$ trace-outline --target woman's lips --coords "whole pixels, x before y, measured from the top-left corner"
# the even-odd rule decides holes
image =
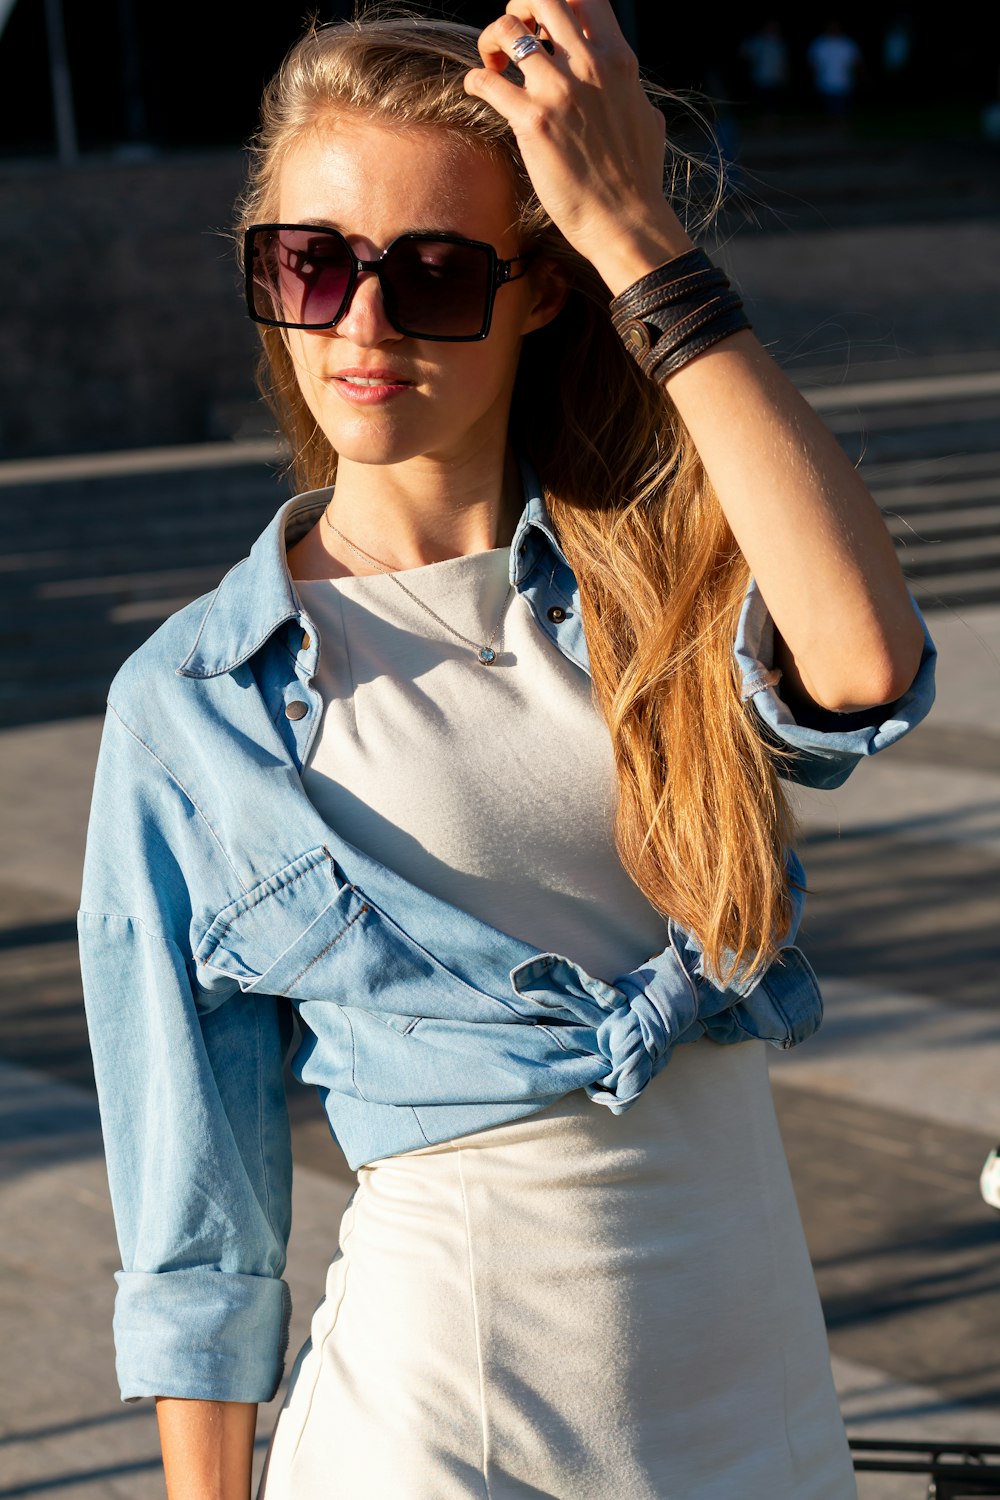
[[[378,404],[400,395],[411,388],[411,382],[401,380],[394,372],[382,371],[363,372],[345,371],[333,377],[332,382],[338,394],[350,404]]]

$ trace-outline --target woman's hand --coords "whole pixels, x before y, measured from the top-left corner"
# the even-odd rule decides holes
[[[484,66],[466,74],[465,91],[484,99],[510,123],[539,201],[572,246],[592,262],[614,295],[656,266],[693,246],[663,194],[665,121],[640,85],[637,59],[625,41],[608,0],[509,0],[505,14],[482,31],[478,44]],[[501,76],[512,60],[511,48],[519,37],[544,32],[554,46],[551,55],[541,47],[517,64],[524,76],[523,87]]]

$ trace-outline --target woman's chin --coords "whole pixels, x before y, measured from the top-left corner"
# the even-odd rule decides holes
[[[385,466],[402,464],[411,459],[437,457],[452,461],[464,451],[463,439],[452,433],[433,432],[426,423],[399,425],[383,419],[363,424],[355,422],[321,423],[322,430],[341,461],[365,465]]]
[[[393,424],[371,422],[359,431],[359,423],[321,423],[324,433],[340,460],[359,464],[388,465],[400,463],[421,453],[424,445],[418,434],[399,431]]]

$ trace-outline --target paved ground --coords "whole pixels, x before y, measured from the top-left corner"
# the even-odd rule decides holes
[[[995,232],[979,221],[947,225],[946,239],[964,258],[962,287],[950,289],[950,320],[924,309],[921,289],[939,284],[942,226],[828,229],[815,242],[761,235],[737,244],[742,279],[757,303],[758,326],[778,327],[785,356],[798,340],[809,356],[793,365],[847,446],[866,453],[866,472],[895,531],[941,651],[940,702],[926,728],[836,792],[801,797],[811,895],[805,943],[824,981],[828,1022],[810,1045],[773,1061],[776,1100],[826,1312],[841,1399],[853,1433],[1000,1441],[1000,1219],[980,1202],[975,1182],[986,1151],[1000,1137],[998,973],[1000,943],[1000,451],[994,423],[1000,403],[1000,362],[983,309],[997,293]],[[4,1366],[0,1376],[0,1496],[162,1496],[151,1402],[122,1406],[114,1380],[109,1321],[117,1263],[83,1025],[74,937],[85,815],[100,724],[95,714],[113,665],[176,604],[213,584],[281,498],[256,449],[208,472],[133,458],[117,476],[0,468],[0,496],[10,552],[0,620],[8,665],[0,693],[0,1046],[6,1181],[2,1189]],[[296,1305],[292,1348],[304,1337],[352,1183],[311,1100],[295,1088],[296,1198],[289,1271]],[[814,321],[846,303],[843,321],[876,319],[879,341],[854,358],[819,356]],[[863,1500],[906,1500],[924,1493],[917,1480],[864,1479]],[[261,1411],[258,1462],[280,1401]]]

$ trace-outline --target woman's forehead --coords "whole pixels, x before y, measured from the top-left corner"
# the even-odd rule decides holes
[[[373,238],[415,227],[432,227],[489,239],[509,227],[513,216],[513,185],[507,169],[483,151],[443,130],[423,126],[404,130],[390,124],[335,116],[318,123],[289,150],[279,174],[280,218],[286,222],[330,221],[346,232],[355,231]]]

